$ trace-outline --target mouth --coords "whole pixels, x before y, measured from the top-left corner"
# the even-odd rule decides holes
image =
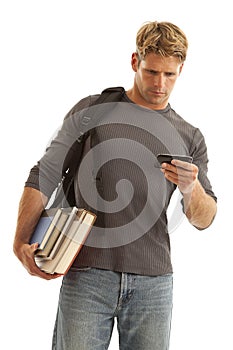
[[[156,96],[164,96],[165,94],[165,93],[160,91],[154,90],[150,90],[151,93]]]

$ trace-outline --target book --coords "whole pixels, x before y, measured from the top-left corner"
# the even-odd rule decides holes
[[[70,211],[69,217],[66,222],[63,228],[62,229],[62,235],[60,234],[53,248],[48,257],[51,259],[53,259],[57,253],[60,248],[61,245],[63,240],[64,235],[68,234],[70,228],[75,218],[79,208],[73,207],[71,213]]]
[[[40,244],[36,252],[36,256],[45,257],[49,257],[49,256],[53,249],[65,224],[68,219],[69,215],[69,213],[65,212],[61,212],[57,221],[56,224],[53,224],[53,228],[51,232],[46,232],[46,233],[42,242],[45,244]]]
[[[72,256],[76,257],[80,251],[89,233],[90,228],[93,224],[93,217],[87,213],[86,213],[84,218],[75,234],[75,235],[71,240],[68,236],[68,249],[65,250],[62,259],[59,260],[59,262],[56,267],[56,271],[61,271],[66,270],[69,268],[70,264],[70,256]]]
[[[74,207],[69,211],[66,209],[57,209],[60,211],[59,218],[57,212],[53,214],[53,219],[50,212],[50,223],[55,222],[54,218],[56,217],[56,222],[55,227],[49,236],[46,231],[50,228],[50,224],[44,231],[44,237],[41,242],[47,237],[47,242],[45,242],[43,249],[38,248],[35,254],[35,261],[39,268],[44,271],[52,274],[56,273],[61,274],[66,274],[81,249],[87,238],[96,219],[96,215],[93,213],[85,209],[79,209]],[[33,234],[31,241],[34,242],[36,237],[38,237],[38,227],[47,227],[40,224],[40,221],[47,217],[49,213],[43,213]],[[64,219],[63,213],[67,217],[61,226],[61,220]],[[49,249],[45,250],[47,246]],[[40,232],[40,238],[42,235]],[[53,233],[56,232],[56,235]]]
[[[49,210],[44,210],[42,214],[38,223],[37,224],[29,243],[31,244],[35,243],[39,243],[39,245],[38,249],[43,249],[46,243],[48,238],[56,226],[56,224],[61,213],[61,209],[47,209]]]

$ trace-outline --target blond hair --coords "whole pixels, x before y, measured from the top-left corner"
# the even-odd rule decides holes
[[[174,24],[167,22],[159,22],[155,21],[153,22],[148,22],[141,27],[137,33],[136,40],[136,49],[140,60],[144,59],[148,53],[155,53],[160,55],[164,57],[174,56],[179,58],[180,62],[185,62],[188,46],[188,42],[186,37],[182,30]]]

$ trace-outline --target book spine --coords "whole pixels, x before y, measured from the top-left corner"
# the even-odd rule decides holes
[[[60,248],[64,239],[64,235],[66,235],[69,229],[77,214],[78,208],[74,207],[71,212],[68,219],[67,220],[65,224],[59,237],[57,241],[51,251],[49,255],[49,258],[53,259],[56,255]]]
[[[44,235],[44,237],[41,243],[38,248],[38,251],[43,250],[50,236],[55,228],[58,221],[62,212],[61,209],[58,209],[52,220],[50,225],[46,231]]]
[[[81,223],[80,224],[76,229],[75,235],[74,235],[72,239],[70,239],[70,243],[68,247],[64,250],[64,253],[56,267],[55,266],[54,272],[61,274],[66,274],[68,271],[70,267],[82,248],[92,227],[96,217],[92,214],[86,212],[84,217]]]
[[[36,253],[36,256],[41,257],[49,257],[50,253],[52,250],[55,244],[61,233],[62,229],[64,226],[68,218],[68,213],[65,213],[65,212],[61,214],[57,223],[49,237],[45,245],[44,249],[40,250]]]

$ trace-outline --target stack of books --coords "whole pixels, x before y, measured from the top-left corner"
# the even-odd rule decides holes
[[[44,271],[51,274],[57,273],[60,274],[66,274],[82,247],[96,219],[96,215],[87,210],[74,207],[72,208],[66,208],[50,209],[44,210],[30,240],[30,244],[39,243],[38,249],[35,253],[35,261],[39,268]]]

